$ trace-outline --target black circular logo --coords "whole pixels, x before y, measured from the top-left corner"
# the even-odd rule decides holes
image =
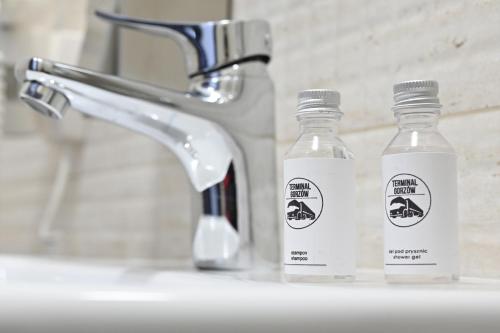
[[[411,227],[421,222],[429,213],[431,206],[431,193],[426,183],[420,178],[414,175],[404,173],[393,176],[386,185],[385,194],[385,208],[387,217],[392,224],[398,227]]]
[[[317,221],[321,214],[323,209],[323,197],[321,192],[316,184],[309,180],[304,178],[293,178],[286,184],[285,191],[285,218],[287,225],[294,229],[303,229],[310,226]]]

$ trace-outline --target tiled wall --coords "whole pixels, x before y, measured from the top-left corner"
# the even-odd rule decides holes
[[[500,276],[500,36],[497,32],[500,19],[500,3],[492,1],[379,1],[289,0],[267,1],[234,0],[234,16],[241,19],[262,18],[271,21],[274,49],[270,70],[275,82],[278,129],[278,161],[282,160],[284,151],[297,135],[297,124],[293,115],[298,90],[309,88],[332,88],[341,91],[345,116],[342,122],[342,136],[357,156],[357,168],[360,246],[359,260],[362,267],[382,268],[382,211],[380,157],[382,151],[396,131],[391,111],[392,85],[396,81],[422,78],[438,80],[441,86],[440,97],[445,110],[439,127],[459,153],[459,184],[461,264],[463,275]]]
[[[50,143],[38,132],[34,132],[37,125],[37,119],[31,111],[17,101],[14,77],[6,77],[8,99],[3,106],[0,148],[0,253],[29,253],[37,250],[36,227],[46,200],[49,187],[55,168],[55,158],[58,153],[58,148]],[[0,29],[0,46],[4,55],[3,64],[6,73],[13,75],[12,69],[16,63],[30,56],[50,57],[67,62],[77,62],[79,52],[79,45],[83,37],[86,20],[86,1],[81,0],[70,3],[62,0],[47,1],[41,0],[30,0],[10,1],[2,2],[1,12],[2,18],[7,20],[8,24]]]
[[[297,133],[297,125],[293,116],[297,91],[305,88],[322,87],[338,89],[342,94],[342,107],[346,114],[342,126],[342,136],[357,155],[360,249],[360,265],[364,267],[382,267],[382,225],[379,158],[381,152],[395,131],[390,109],[392,82],[416,78],[435,78],[441,83],[441,99],[445,107],[440,128],[459,152],[461,240],[462,270],[466,275],[500,276],[500,93],[500,36],[497,32],[500,19],[500,3],[492,1],[354,1],[234,0],[233,13],[237,19],[262,18],[270,21],[273,29],[274,53],[270,70],[275,82],[278,148],[278,161]],[[50,251],[65,255],[92,257],[137,258],[188,257],[190,252],[189,187],[187,179],[174,157],[162,147],[148,139],[104,123],[88,121],[86,131],[87,142],[71,152],[77,167],[72,171],[62,210],[55,221],[62,234],[52,251],[38,241],[36,230],[62,149],[38,133],[18,137],[4,136],[0,140],[0,253],[37,253]],[[146,38],[135,32],[122,33],[119,69],[122,75],[178,88],[185,87],[186,80],[170,80],[182,67],[179,53],[172,44],[157,38]],[[148,7],[141,1],[124,1],[125,10],[146,17],[169,19],[173,17],[195,20],[222,18],[227,14],[225,1],[210,2],[210,8],[223,8],[217,11],[199,10],[200,2],[182,11],[178,1],[148,0]],[[178,63],[169,67],[162,65],[167,58]],[[63,19],[55,19],[57,29],[65,24]],[[179,190],[173,195],[170,190],[175,183]],[[67,24],[72,30],[77,20]]]

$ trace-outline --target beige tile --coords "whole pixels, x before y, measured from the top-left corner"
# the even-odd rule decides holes
[[[500,105],[497,88],[500,83],[498,49],[499,37],[491,32],[499,18],[499,3],[484,1],[475,2],[461,1],[432,1],[405,3],[395,0],[383,3],[363,0],[349,1],[304,1],[300,2],[278,1],[254,1],[236,0],[234,6],[235,18],[263,18],[269,20],[273,29],[274,51],[270,68],[276,85],[278,128],[279,140],[289,140],[295,135],[293,118],[288,115],[293,112],[296,95],[299,89],[321,87],[337,89],[342,93],[342,108],[351,116],[345,119],[345,131],[377,127],[391,122],[391,91],[393,83],[402,80],[425,78],[437,79],[441,85],[441,97],[446,113],[459,113]]]

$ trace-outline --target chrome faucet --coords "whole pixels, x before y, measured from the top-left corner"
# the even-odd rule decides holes
[[[95,12],[98,16],[120,26],[171,38],[177,42],[184,52],[190,83],[188,91],[180,92],[39,58],[33,58],[17,67],[18,78],[24,82],[19,97],[35,110],[51,118],[61,119],[68,107],[89,116],[107,121],[153,138],[173,151],[185,169],[193,187],[193,262],[199,268],[228,269],[249,267],[257,258],[277,262],[279,250],[276,196],[274,93],[266,65],[271,58],[271,41],[269,25],[264,21],[222,21],[198,23],[173,23],[152,21],[99,12]]]

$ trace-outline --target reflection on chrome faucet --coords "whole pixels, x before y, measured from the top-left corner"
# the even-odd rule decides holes
[[[241,268],[250,266],[255,253],[259,258],[274,261],[278,260],[278,233],[275,176],[274,95],[272,83],[267,73],[266,64],[270,58],[270,39],[268,23],[261,21],[225,21],[183,24],[148,21],[101,13],[96,15],[122,26],[173,38],[179,43],[185,54],[188,71],[191,81],[188,91],[178,92],[140,82],[129,80],[39,58],[32,58],[17,68],[18,78],[24,82],[19,97],[35,110],[51,118],[60,119],[68,107],[92,117],[107,121],[153,138],[173,151],[188,174],[197,200],[193,200],[193,210],[198,211],[194,221],[193,260],[199,268]]]

